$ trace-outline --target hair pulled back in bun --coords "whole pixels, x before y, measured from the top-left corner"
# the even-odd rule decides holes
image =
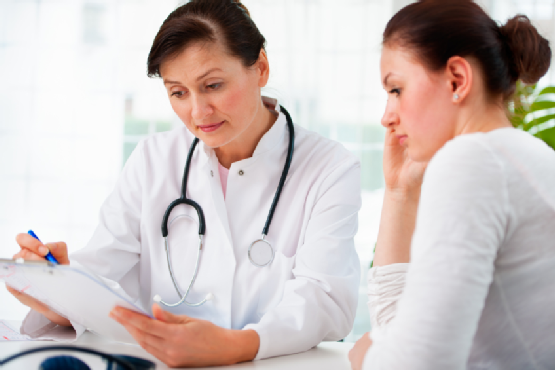
[[[383,35],[383,45],[408,47],[429,70],[436,71],[443,69],[452,56],[473,57],[481,64],[486,87],[491,97],[503,96],[505,100],[514,93],[516,81],[520,79],[527,84],[537,82],[548,70],[551,59],[551,51],[548,41],[540,35],[527,17],[519,15],[509,20],[506,25],[500,27],[487,15],[483,9],[471,0],[422,0],[404,7],[389,21]]]
[[[165,61],[172,58],[181,52],[190,44],[198,41],[221,42],[230,54],[240,59],[246,67],[254,65],[259,57],[260,51],[264,49],[266,41],[251,18],[247,8],[238,0],[191,0],[173,11],[163,23],[153,42],[147,61],[147,73],[149,77],[160,77],[160,65]]]
[[[548,71],[551,61],[551,51],[548,40],[541,36],[525,15],[518,15],[508,20],[506,24],[500,27],[500,31],[510,51],[509,60],[514,79],[519,79],[526,83],[536,83]]]

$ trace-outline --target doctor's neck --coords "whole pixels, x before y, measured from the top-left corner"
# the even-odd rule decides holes
[[[230,169],[232,163],[237,162],[252,157],[253,154],[261,139],[271,128],[277,119],[277,114],[271,111],[272,107],[266,107],[262,99],[254,117],[250,124],[246,126],[245,130],[229,142],[219,147],[214,149],[216,155],[220,164],[225,168]]]

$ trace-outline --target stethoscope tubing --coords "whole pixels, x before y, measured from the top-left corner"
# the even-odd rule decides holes
[[[278,202],[281,195],[284,184],[289,171],[293,156],[295,136],[293,123],[290,115],[286,109],[280,106],[281,112],[285,115],[288,127],[289,135],[289,142],[288,151],[285,164],[280,179],[278,186],[275,193],[265,225],[262,232],[262,240],[265,240],[265,236],[267,236],[274,213]]]
[[[177,293],[180,298],[179,302],[172,304],[160,300],[160,302],[169,307],[175,307],[180,305],[184,303],[191,307],[196,307],[201,305],[205,303],[209,298],[205,298],[201,301],[197,303],[191,303],[186,301],[186,297],[187,297],[190,290],[195,281],[198,274],[199,265],[201,252],[202,252],[203,240],[204,236],[199,234],[199,242],[198,246],[197,255],[193,276],[184,294],[182,294],[178,286],[174,275],[173,270],[170,259],[169,251],[169,247],[166,236],[165,240],[165,244],[167,260],[168,266],[173,283]]]
[[[204,235],[206,230],[206,226],[204,214],[202,208],[194,201],[186,197],[186,193],[189,171],[193,153],[195,148],[200,140],[196,136],[192,143],[187,157],[185,169],[182,181],[181,196],[177,199],[172,202],[168,207],[165,213],[163,218],[161,227],[162,231],[162,236],[166,238],[168,234],[168,221],[170,214],[174,207],[180,204],[184,204],[192,206],[196,210],[199,220],[199,235]]]
[[[168,267],[173,284],[180,299],[179,302],[172,304],[165,302],[156,295],[155,300],[169,307],[175,307],[184,303],[191,307],[196,307],[203,304],[210,299],[211,294],[207,295],[203,300],[197,303],[189,303],[186,299],[192,286],[196,279],[198,272],[202,250],[203,240],[206,229],[206,224],[203,211],[199,204],[186,197],[187,183],[192,157],[199,140],[195,137],[188,152],[186,164],[182,182],[181,194],[180,198],[175,200],[170,204],[165,213],[162,222],[162,235],[165,241],[165,248]],[[176,206],[182,204],[191,205],[196,210],[199,221],[199,244],[193,277],[192,278],[184,294],[182,294],[179,288],[174,275],[170,257],[169,244],[167,239],[168,233],[168,220],[171,212]],[[248,257],[251,263],[258,267],[263,267],[269,265],[273,260],[275,256],[275,251],[272,245],[265,239],[269,231],[270,226],[290,168],[293,156],[295,135],[293,122],[290,115],[286,109],[280,106],[280,111],[285,115],[289,133],[289,142],[287,155],[285,163],[263,230],[261,239],[257,240],[250,245],[248,251]],[[264,242],[270,247],[271,253],[271,257],[269,261],[263,264],[256,263],[251,256],[251,249],[256,242]]]
[[[79,352],[83,353],[96,355],[101,357],[109,361],[116,363],[129,370],[135,370],[134,366],[128,362],[122,359],[116,357],[109,354],[94,350],[89,348],[73,346],[60,345],[56,346],[51,346],[34,348],[20,352],[7,358],[0,360],[0,366],[3,366],[12,361],[20,357],[31,354],[40,352],[51,351],[70,351]]]

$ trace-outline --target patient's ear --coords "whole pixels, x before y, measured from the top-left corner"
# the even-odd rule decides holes
[[[465,100],[471,89],[474,81],[473,70],[467,59],[457,56],[453,56],[447,62],[445,72],[447,79],[448,87],[453,95],[453,103],[457,104]]]

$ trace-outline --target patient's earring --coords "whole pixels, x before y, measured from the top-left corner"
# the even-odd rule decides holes
[[[458,100],[459,98],[459,96],[456,92],[453,96],[454,100]]]

